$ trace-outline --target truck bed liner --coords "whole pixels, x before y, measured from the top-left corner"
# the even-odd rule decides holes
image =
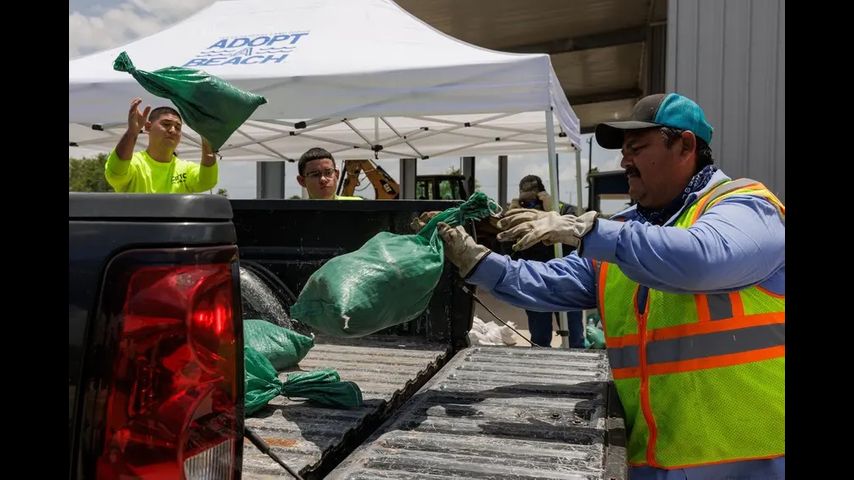
[[[318,337],[314,346],[295,370],[313,370],[321,368],[332,368],[338,371],[342,380],[353,381],[362,389],[364,404],[360,409],[347,410],[313,406],[302,401],[293,401],[280,396],[273,399],[267,406],[245,419],[245,424],[257,433],[283,461],[306,478],[320,477],[364,439],[398,406],[408,398],[446,362],[451,346],[410,337],[382,336],[371,336],[358,339],[337,339]],[[244,444],[242,479],[288,478],[284,469],[246,440]],[[280,374],[280,379],[286,380],[286,372]]]
[[[365,442],[326,477],[332,479],[455,479],[466,478],[489,479],[625,479],[625,462],[622,425],[615,422],[608,404],[613,402],[607,359],[603,351],[513,348],[509,347],[471,347],[461,351]]]

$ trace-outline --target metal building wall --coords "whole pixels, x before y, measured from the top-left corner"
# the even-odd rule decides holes
[[[668,5],[666,91],[675,91],[696,100],[703,108],[714,129],[712,147],[716,164],[733,178],[746,176],[761,181],[785,202],[785,0],[669,0]]]

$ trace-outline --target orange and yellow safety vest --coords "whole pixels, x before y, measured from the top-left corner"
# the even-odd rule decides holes
[[[785,298],[755,285],[730,293],[678,294],[649,289],[643,311],[638,310],[638,293],[647,288],[630,279],[614,264],[594,262],[598,271],[598,299],[614,381],[626,414],[629,463],[667,469],[782,456],[785,451],[784,413],[785,409]],[[754,195],[764,197],[778,208],[781,216],[785,219],[785,206],[760,183],[746,178],[720,184],[698,199],[678,217],[674,227],[688,228],[712,206],[733,195]]]

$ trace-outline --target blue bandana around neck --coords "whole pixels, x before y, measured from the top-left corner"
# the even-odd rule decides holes
[[[645,208],[639,205],[637,207],[638,220],[646,222],[655,225],[662,225],[683,207],[689,195],[703,189],[708,183],[713,175],[718,169],[713,165],[706,165],[703,169],[693,176],[679,197],[675,198],[672,202],[663,208],[659,209],[655,209]]]

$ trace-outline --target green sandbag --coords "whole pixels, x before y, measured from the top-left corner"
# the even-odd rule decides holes
[[[304,398],[314,403],[335,408],[354,408],[362,405],[362,394],[360,389],[355,383],[341,380],[337,371],[330,369],[323,369],[307,372],[296,372],[287,374],[287,380],[282,387],[282,395],[291,398]]]
[[[443,251],[444,245],[435,228],[440,221],[453,226],[460,225],[471,219],[483,219],[498,211],[499,207],[482,192],[476,192],[461,206],[448,209],[438,214],[415,235],[400,235],[387,232],[379,232],[356,251],[333,258],[312,274],[291,309],[291,316],[325,334],[340,337],[361,337],[385,328],[403,323],[417,317],[424,311],[441,276],[444,262]]]
[[[236,129],[261,105],[266,103],[266,99],[262,96],[243,91],[223,80],[204,71],[173,66],[149,72],[136,69],[126,52],[121,52],[114,62],[114,70],[130,73],[145,90],[154,95],[172,100],[186,123],[209,142],[214,151],[218,151]]]
[[[325,369],[308,372],[288,373],[286,382],[280,381],[276,370],[266,357],[249,346],[244,348],[245,388],[245,416],[253,414],[278,395],[284,395],[290,398],[303,398],[313,403],[336,408],[353,408],[362,406],[362,394],[358,386],[352,382],[342,382],[337,372],[330,369]]]
[[[245,415],[250,415],[264,406],[281,392],[282,383],[278,378],[276,370],[266,357],[249,346],[244,346],[245,403]]]
[[[305,336],[293,331],[263,320],[248,319],[243,321],[245,345],[250,347],[262,354],[270,361],[276,370],[283,370],[297,365],[314,345],[314,340],[310,337]]]

